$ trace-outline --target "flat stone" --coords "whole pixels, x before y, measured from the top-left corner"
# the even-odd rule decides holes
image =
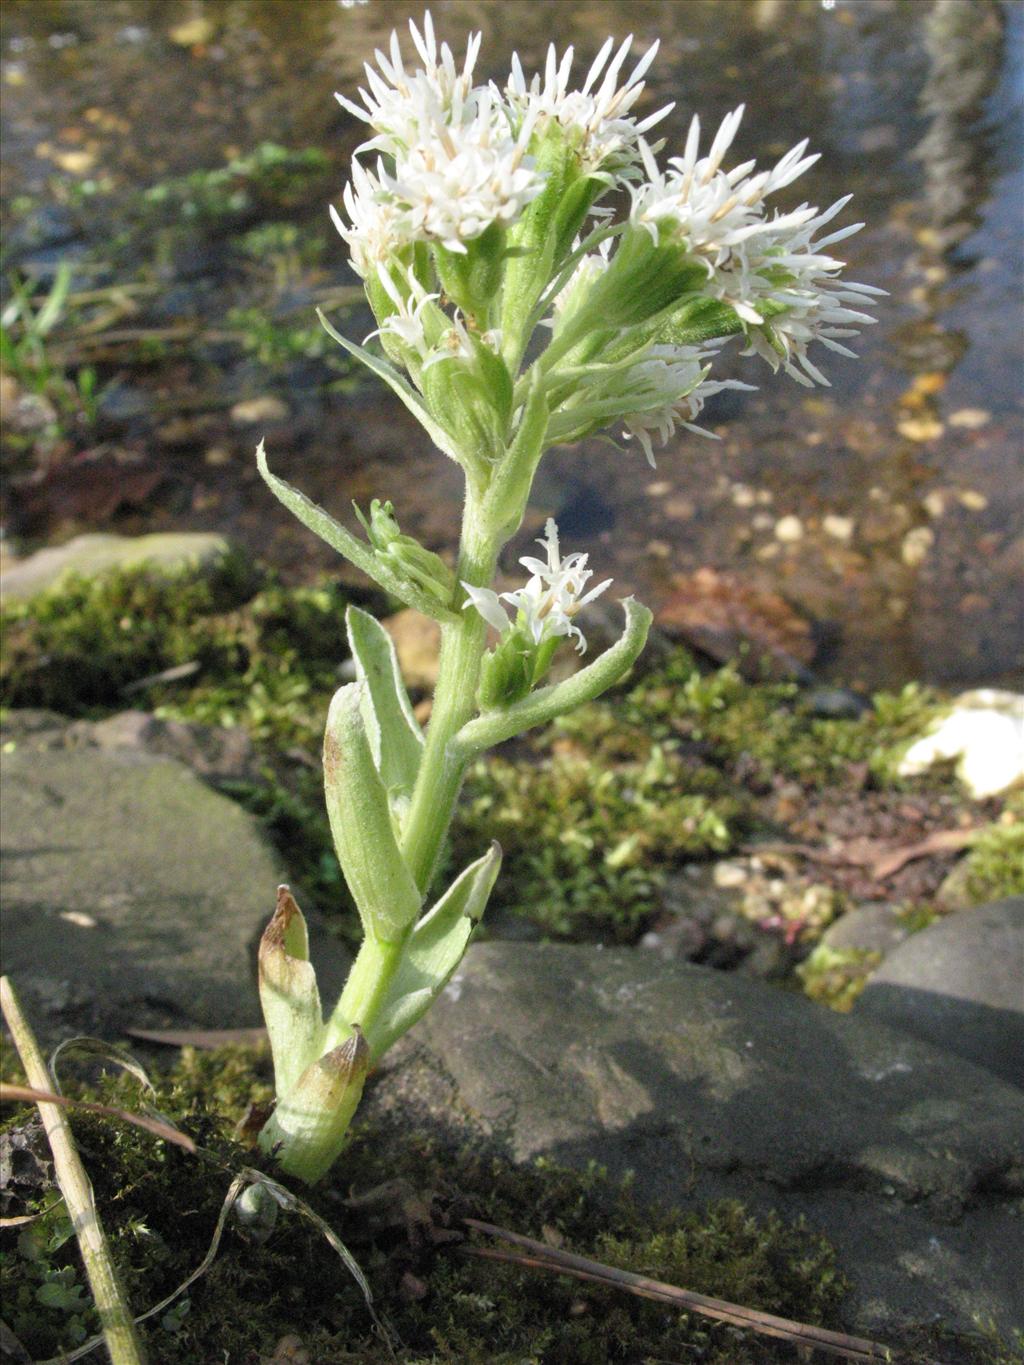
[[[0,589],[0,601],[9,602],[26,600],[53,586],[68,572],[92,578],[113,568],[134,568],[141,564],[152,564],[165,570],[214,563],[228,552],[228,544],[223,537],[210,533],[173,532],[127,537],[104,533],[92,533],[76,537],[60,546],[47,547],[21,560],[10,560],[6,563]]]
[[[40,750],[93,748],[122,749],[174,758],[214,785],[235,781],[260,782],[260,766],[249,733],[240,727],[220,727],[157,717],[145,711],[127,710],[97,721],[75,720],[55,712],[28,708],[14,708],[0,717],[0,742],[7,754],[21,748]]]
[[[969,1328],[974,1313],[1008,1327],[1024,1314],[1019,1268],[1024,1252],[1024,1227],[1010,1200],[1024,1188],[1024,1096],[979,1068],[866,1018],[842,1016],[762,983],[629,950],[495,943],[474,946],[436,1006],[386,1060],[368,1109],[481,1129],[521,1162],[543,1157],[578,1168],[595,1159],[616,1175],[634,1171],[638,1196],[685,1207],[713,1197],[741,1198],[754,1210],[775,1209],[790,1219],[802,1214],[832,1241],[855,1290],[848,1309],[850,1330],[893,1335],[918,1322]]]
[[[858,1014],[890,1024],[987,1069],[1006,1080],[1024,1088],[1024,896],[1014,896],[998,902],[960,910],[920,931],[894,950],[870,980],[855,1006]]]
[[[255,948],[274,905],[276,885],[284,879],[279,862],[254,820],[235,803],[218,794],[177,761],[125,749],[40,750],[19,745],[5,754],[2,769],[3,838],[2,919],[4,962],[41,1036],[48,1043],[79,1032],[115,1037],[128,1028],[232,1028],[261,1024],[255,981]],[[321,988],[328,999],[340,989],[349,960],[346,951],[310,916]]]

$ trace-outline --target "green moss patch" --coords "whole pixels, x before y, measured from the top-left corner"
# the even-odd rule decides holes
[[[1007,808],[1000,822],[987,827],[979,834],[967,856],[962,874],[967,895],[972,903],[981,903],[1024,894],[1024,800],[1019,795]]]
[[[938,697],[918,687],[876,697],[874,708],[854,719],[825,719],[810,713],[805,696],[794,684],[749,684],[731,667],[703,673],[681,648],[641,679],[475,766],[453,827],[451,866],[466,864],[494,836],[504,845],[505,865],[490,911],[524,917],[545,935],[580,941],[634,942],[662,911],[665,879],[686,862],[722,856],[757,836],[784,837],[772,793],[789,783],[805,805],[827,794],[893,791],[952,792],[949,774],[903,781],[894,776],[902,751],[942,709]],[[0,697],[4,705],[39,707],[89,717],[135,705],[184,720],[246,728],[264,764],[260,781],[233,784],[227,791],[261,819],[297,881],[327,911],[351,910],[332,846],[317,772],[322,726],[347,650],[343,618],[348,595],[330,582],[286,589],[270,574],[231,556],[213,569],[162,574],[136,570],[65,582],[33,602],[5,608]],[[1006,884],[1008,856],[997,876],[991,849],[979,854],[978,882]],[[146,681],[184,664],[196,665],[187,679]]]
[[[214,1358],[236,1365],[258,1365],[279,1357],[345,1365],[522,1365],[597,1365],[695,1359],[714,1365],[757,1365],[792,1360],[792,1347],[603,1287],[470,1257],[464,1247],[491,1244],[466,1231],[461,1219],[474,1217],[630,1271],[743,1305],[842,1330],[846,1288],[828,1244],[802,1224],[753,1215],[733,1201],[684,1212],[646,1207],[595,1167],[578,1173],[543,1163],[517,1167],[491,1144],[403,1119],[401,1125],[363,1124],[329,1180],[313,1191],[297,1190],[344,1241],[368,1277],[377,1311],[396,1342],[393,1357],[377,1335],[360,1291],[321,1235],[304,1220],[282,1212],[269,1230],[230,1219],[211,1269],[143,1328],[151,1356],[165,1365],[206,1365]],[[227,1048],[203,1054],[186,1049],[151,1102],[199,1141],[203,1155],[195,1158],[122,1123],[72,1110],[72,1123],[115,1254],[138,1313],[172,1292],[204,1259],[234,1171],[263,1164],[261,1156],[236,1142],[235,1126],[250,1104],[270,1097],[267,1055],[261,1050]],[[0,1251],[6,1320],[37,1359],[74,1347],[98,1328],[63,1206],[25,1157],[0,1188],[7,1213],[49,1211],[26,1228],[4,1230]],[[955,1342],[957,1359],[968,1365],[1011,1365],[1014,1350],[993,1333]],[[123,1076],[67,1090],[131,1108],[141,1105],[137,1084]],[[0,1137],[39,1153],[46,1173],[46,1147],[28,1110],[15,1114]],[[911,1344],[926,1353],[937,1343],[923,1340]],[[286,1340],[309,1357],[287,1355]]]
[[[658,905],[658,892],[667,870],[685,859],[728,851],[735,843],[745,804],[713,771],[696,769],[667,744],[637,745],[637,755],[612,761],[578,752],[547,753],[535,761],[512,761],[498,757],[475,766],[457,818],[455,840],[463,860],[488,838],[497,838],[505,853],[504,873],[493,893],[492,906],[506,908],[537,923],[551,936],[580,939],[595,937],[618,942],[633,941]]]
[[[369,1277],[379,1311],[402,1343],[396,1357],[403,1362],[607,1362],[693,1356],[722,1365],[788,1359],[786,1352],[700,1318],[672,1313],[640,1299],[558,1277],[472,1259],[461,1252],[460,1219],[473,1216],[687,1288],[810,1321],[836,1324],[844,1290],[830,1247],[802,1225],[787,1226],[775,1217],[755,1219],[733,1202],[686,1214],[646,1209],[595,1169],[578,1174],[539,1163],[518,1169],[493,1148],[403,1127],[359,1129],[332,1182],[308,1195],[312,1205],[340,1234]],[[227,1048],[207,1055],[188,1052],[159,1086],[156,1106],[197,1138],[206,1153],[200,1160],[119,1123],[78,1112],[72,1121],[114,1249],[138,1311],[167,1294],[203,1259],[233,1170],[259,1159],[234,1143],[231,1126],[249,1101],[268,1098],[265,1056]],[[203,1365],[213,1358],[254,1363],[270,1356],[279,1340],[293,1333],[318,1362],[383,1362],[390,1358],[374,1331],[360,1293],[326,1242],[303,1221],[282,1214],[265,1242],[231,1222],[212,1268],[175,1304],[146,1326],[150,1352],[168,1365]],[[97,1328],[66,1219],[59,1203],[27,1232],[6,1234],[2,1260],[7,1320],[37,1359],[73,1346]],[[92,1092],[131,1108],[140,1101],[133,1081],[104,1079]],[[26,1208],[54,1203],[50,1190],[30,1193]],[[347,1209],[344,1197],[379,1193]]]

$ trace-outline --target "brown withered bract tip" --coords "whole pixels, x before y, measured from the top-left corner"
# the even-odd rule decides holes
[[[285,939],[290,925],[300,911],[287,885],[283,884],[278,887],[275,910],[261,937],[258,957],[262,961],[267,954],[284,950]]]
[[[359,1025],[354,1023],[352,1036],[323,1056],[320,1060],[320,1065],[331,1071],[350,1079],[355,1076],[365,1074],[368,1068],[370,1051],[364,1035]]]

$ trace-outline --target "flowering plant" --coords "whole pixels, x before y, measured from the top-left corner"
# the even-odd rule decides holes
[[[277,1105],[260,1138],[286,1171],[310,1182],[322,1176],[340,1152],[369,1067],[425,1012],[459,964],[498,873],[500,850],[495,843],[423,911],[466,768],[481,751],[601,694],[630,668],[644,645],[651,612],[629,597],[622,637],[570,679],[545,685],[555,650],[564,639],[587,648],[578,615],[611,581],[590,588],[586,554],[561,552],[555,522],[547,522],[543,559],[524,556],[525,586],[499,594],[491,587],[500,551],[521,525],[537,465],[547,449],[619,424],[653,465],[655,440],[665,443],[679,426],[709,436],[696,423],[708,396],[739,381],[711,379],[712,364],[728,339],[803,384],[828,383],[808,351],[814,343],[842,354],[879,290],[840,280],[841,264],[827,250],[861,225],[820,234],[846,204],[768,213],[767,198],[790,185],[815,162],[801,142],[769,170],[724,165],[744,111],[726,118],[703,156],[699,119],[693,118],[682,155],[661,168],[648,135],[672,106],[640,118],[636,112],[657,44],[625,75],[631,41],[605,43],[577,89],[572,80],[573,52],[549,51],[543,72],[527,77],[516,55],[504,86],[473,84],[480,36],[471,37],[461,67],[447,44],[437,44],[429,12],[411,34],[420,65],[407,69],[397,35],[367,70],[361,105],[337,96],[369,129],[334,217],[377,322],[373,350],[326,330],[395,392],[443,452],[464,470],[466,494],[457,569],[401,532],[391,503],[372,502],[360,539],[270,471],[261,444],[258,468],[273,492],[301,521],[395,597],[440,622],[443,647],[429,727],[424,735],[407,698],[390,638],[370,615],[351,607],[346,621],[358,681],[339,689],[330,706],[324,748],[325,795],[340,864],[362,919],[365,938],[336,1008],[324,1018],[301,913],[285,887],[260,949],[260,991],[274,1058]],[[604,202],[616,191],[625,210],[618,214]]]

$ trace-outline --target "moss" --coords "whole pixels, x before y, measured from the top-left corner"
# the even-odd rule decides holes
[[[472,1216],[656,1279],[798,1320],[840,1328],[845,1287],[830,1246],[800,1222],[753,1216],[738,1203],[723,1201],[689,1212],[647,1207],[596,1167],[573,1172],[543,1161],[517,1167],[491,1144],[465,1134],[456,1145],[450,1134],[406,1119],[360,1125],[331,1182],[303,1195],[344,1240],[369,1279],[378,1310],[400,1343],[393,1357],[375,1333],[360,1292],[334,1253],[311,1225],[285,1214],[259,1236],[232,1218],[210,1269],[144,1329],[151,1357],[169,1365],[205,1365],[213,1358],[249,1365],[267,1361],[283,1338],[294,1336],[313,1360],[339,1365],[522,1365],[601,1365],[696,1358],[710,1365],[758,1365],[791,1360],[792,1347],[595,1285],[466,1256],[459,1220]],[[170,1073],[157,1081],[156,1107],[198,1139],[198,1158],[109,1119],[72,1110],[73,1128],[97,1193],[98,1205],[137,1312],[173,1291],[205,1256],[233,1172],[263,1159],[234,1141],[234,1126],[249,1104],[269,1097],[267,1051],[229,1048],[203,1054],[186,1049]],[[38,1358],[72,1346],[96,1328],[61,1205],[33,1227],[32,1244],[8,1230],[0,1257],[6,1319]],[[1014,1349],[989,1329],[974,1338],[941,1339],[965,1365],[1011,1365]],[[141,1103],[135,1082],[123,1076],[69,1089],[133,1109]],[[32,1190],[26,1207],[52,1204],[53,1190]],[[927,1355],[938,1343],[932,1336],[906,1343]],[[6,1125],[25,1134],[24,1110]]]
[[[1024,895],[1024,799],[1018,796],[1007,807],[1000,821],[985,828],[976,839],[966,857],[963,872],[965,889],[970,902],[977,904],[1017,895]]]
[[[267,573],[256,574],[240,556],[228,555],[211,570],[160,571],[145,567],[116,571],[94,578],[70,577],[32,601],[3,608],[4,651],[0,667],[0,697],[5,705],[40,707],[79,717],[124,706],[124,689],[132,685],[136,704],[212,724],[244,724],[256,741],[272,741],[283,750],[296,743],[319,745],[319,732],[340,663],[348,655],[343,616],[348,599],[334,583],[286,590]],[[184,663],[196,663],[195,682],[136,686],[152,676]]]
[[[853,720],[823,720],[808,713],[796,686],[748,683],[729,667],[704,675],[681,649],[662,666],[613,698],[586,707],[513,749],[473,768],[453,831],[453,854],[461,867],[493,836],[503,844],[507,861],[490,909],[527,918],[552,937],[633,942],[661,908],[665,876],[685,861],[723,854],[764,824],[755,797],[780,780],[796,779],[808,790],[850,782],[850,774],[870,770],[877,785],[891,784],[898,756],[938,707],[934,697],[916,688],[878,697],[872,713]],[[325,910],[349,905],[326,821],[316,762],[326,709],[348,650],[343,621],[346,597],[334,583],[286,589],[265,572],[247,579],[241,565],[231,561],[214,573],[163,574],[139,570],[69,583],[25,606],[5,610],[5,653],[0,666],[0,701],[83,715],[121,707],[124,688],[178,664],[195,662],[199,670],[191,680],[150,684],[132,693],[132,703],[184,720],[245,727],[265,765],[260,782],[235,783],[226,790],[262,820],[294,877]]]
[[[153,217],[170,222],[197,220],[209,222],[250,217],[259,207],[293,208],[309,202],[310,196],[329,169],[329,159],[320,148],[287,149],[271,142],[263,142],[247,155],[233,158],[223,166],[195,171],[186,176],[164,180],[150,187],[128,210],[136,216]]]
[[[547,754],[539,760],[494,758],[474,767],[456,822],[454,841],[458,858],[463,861],[488,838],[497,838],[505,853],[504,872],[492,896],[492,909],[504,908],[537,924],[553,936],[581,939],[597,937],[619,942],[634,940],[659,905],[658,891],[668,870],[683,860],[729,850],[742,824],[743,801],[724,790],[718,775],[685,762],[672,744],[636,743],[629,758],[611,759],[611,733],[598,740],[596,758],[577,751]]]
[[[721,1203],[687,1215],[647,1209],[598,1170],[571,1172],[541,1162],[520,1169],[483,1142],[453,1142],[403,1123],[400,1128],[365,1126],[358,1131],[333,1184],[308,1195],[312,1206],[338,1230],[370,1278],[378,1305],[404,1344],[397,1357],[404,1362],[609,1362],[693,1354],[720,1365],[788,1358],[785,1349],[750,1341],[723,1327],[597,1287],[465,1257],[429,1228],[455,1229],[465,1215],[539,1235],[590,1256],[697,1290],[806,1320],[835,1323],[844,1288],[830,1248],[801,1224],[787,1226],[774,1216],[755,1220],[737,1204]],[[204,1153],[200,1160],[125,1126],[79,1111],[72,1121],[114,1249],[138,1310],[172,1290],[203,1259],[233,1170],[260,1159],[234,1143],[230,1128],[249,1102],[267,1097],[265,1054],[229,1049],[203,1054],[188,1052],[159,1084],[155,1106],[198,1138]],[[146,1327],[151,1355],[170,1365],[200,1365],[214,1356],[256,1364],[287,1333],[297,1333],[314,1360],[382,1362],[390,1358],[373,1331],[359,1292],[327,1244],[303,1222],[282,1215],[264,1245],[230,1223],[213,1266],[179,1302]],[[26,1245],[5,1250],[2,1262],[10,1324],[38,1357],[70,1346],[96,1326],[82,1293],[76,1254],[59,1210],[37,1228],[34,1257]],[[340,1188],[368,1191],[387,1181],[401,1181],[402,1201],[347,1211],[339,1201]],[[139,1104],[133,1081],[105,1079],[89,1092],[131,1108]],[[53,1283],[51,1307],[40,1303],[37,1290]]]
[[[796,780],[810,788],[846,783],[862,764],[879,786],[901,784],[895,771],[906,748],[942,709],[938,695],[911,683],[897,693],[878,693],[872,709],[853,719],[825,719],[809,712],[801,689],[793,683],[747,683],[732,665],[702,674],[686,651],[680,650],[619,699],[585,708],[559,723],[566,732],[583,737],[593,732],[621,745],[623,738],[611,738],[615,731],[660,739],[673,737],[703,753],[709,763],[730,769],[741,763],[745,781],[758,785],[778,775]]]
[[[846,1013],[850,1011],[874,969],[878,967],[882,959],[881,952],[856,949],[834,949],[820,942],[804,962],[795,969],[803,985],[804,993],[810,998],[826,1005],[838,1012]]]

